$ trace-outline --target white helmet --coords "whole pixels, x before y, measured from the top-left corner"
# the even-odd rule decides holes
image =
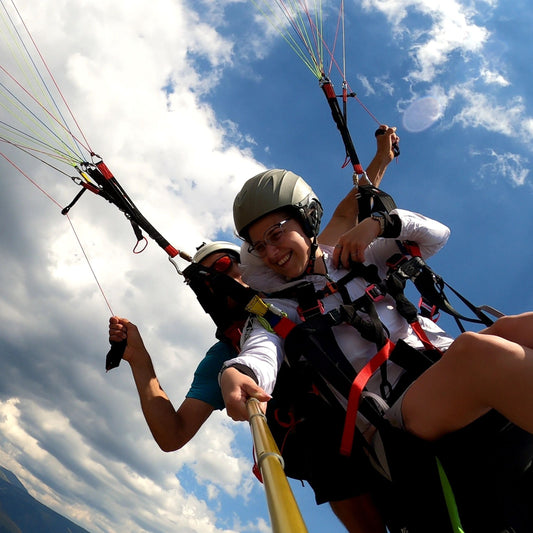
[[[227,252],[233,255],[238,259],[240,258],[240,247],[230,242],[222,241],[217,241],[209,243],[203,243],[198,247],[196,252],[193,258],[193,262],[199,263],[210,255],[217,252]]]

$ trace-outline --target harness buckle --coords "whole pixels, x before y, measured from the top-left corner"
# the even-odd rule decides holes
[[[396,270],[403,264],[408,260],[406,256],[405,255],[400,253],[397,253],[392,256],[386,261],[386,266],[390,268],[388,269]]]
[[[306,319],[319,314],[324,314],[325,309],[321,300],[317,300],[315,306],[308,308],[304,310],[300,305],[297,309],[299,316],[302,321],[305,321]]]
[[[419,257],[415,256],[410,259],[403,264],[398,268],[397,273],[404,277],[405,279],[409,279],[414,280],[421,272],[425,265],[424,261]]]
[[[420,310],[420,314],[425,317],[430,319],[436,323],[440,316],[439,308],[435,305],[433,305],[427,301],[424,297],[421,297],[418,304]]]
[[[378,302],[384,299],[385,295],[381,290],[379,286],[375,284],[373,284],[368,286],[365,290],[365,292],[370,299],[374,302]]]

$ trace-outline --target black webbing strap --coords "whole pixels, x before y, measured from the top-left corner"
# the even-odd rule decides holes
[[[483,324],[489,327],[494,321],[486,315],[481,309],[473,304],[447,283],[429,267],[423,259],[417,256],[407,260],[398,266],[395,271],[396,275],[406,280],[410,279],[414,284],[420,293],[425,302],[441,310],[454,317],[459,328],[464,332],[465,330],[460,321]],[[445,285],[474,313],[477,318],[468,317],[460,313],[451,305],[444,292]]]
[[[369,217],[371,213],[379,211],[388,213],[397,207],[393,198],[387,193],[371,185],[359,185],[358,190],[358,201],[359,213],[358,217],[359,221]]]

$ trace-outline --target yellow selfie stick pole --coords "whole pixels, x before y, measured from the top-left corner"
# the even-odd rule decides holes
[[[278,448],[267,424],[266,418],[261,410],[259,401],[251,397],[247,402],[248,415],[258,464],[264,484],[273,533],[308,533],[307,529],[283,469],[284,463]]]

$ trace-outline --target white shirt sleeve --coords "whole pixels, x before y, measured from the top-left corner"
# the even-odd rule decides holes
[[[283,340],[275,333],[267,330],[259,321],[256,316],[247,321],[241,340],[241,351],[238,356],[224,363],[223,368],[237,364],[241,364],[246,366],[252,370],[257,378],[259,386],[263,388],[268,394],[272,393],[277,376],[278,371],[284,358],[283,345]]]
[[[410,240],[415,242],[419,245],[422,257],[427,258],[438,252],[447,243],[450,233],[450,229],[442,223],[424,216],[420,214],[401,209],[396,209],[390,212],[399,216],[402,223],[402,228],[398,240]]]
[[[400,251],[396,243],[397,240],[408,240],[416,242],[419,246],[422,257],[425,259],[433,255],[441,249],[446,243],[450,235],[450,231],[448,227],[441,223],[417,213],[401,209],[395,209],[390,212],[399,216],[402,225],[400,235],[396,238],[377,238],[368,248],[365,262],[376,264],[380,270],[382,276],[386,270],[386,262],[392,255]]]

